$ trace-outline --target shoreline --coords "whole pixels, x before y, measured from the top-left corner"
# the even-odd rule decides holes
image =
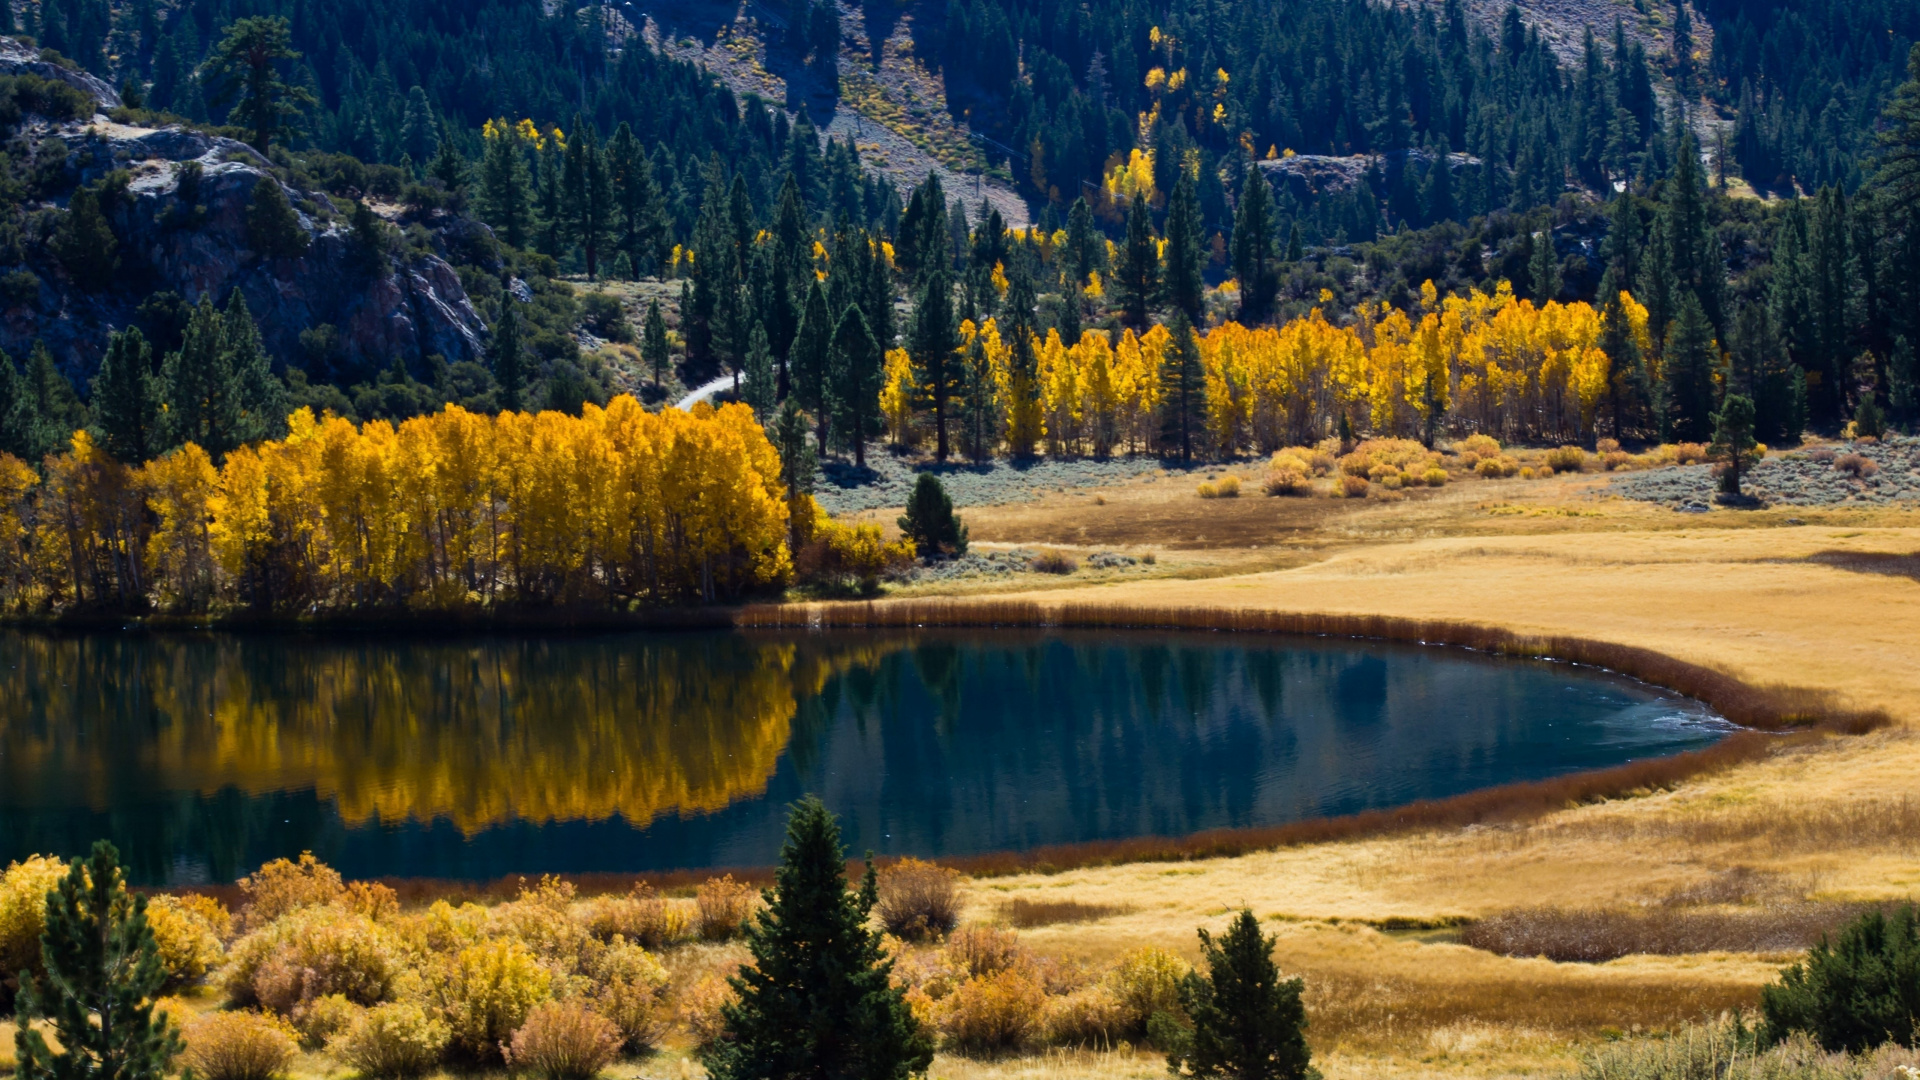
[[[638,623],[463,626],[432,625],[445,633],[663,629],[809,632],[944,629],[1167,631],[1282,635],[1460,648],[1493,656],[1567,663],[1616,674],[1696,699],[1742,729],[1703,749],[1541,780],[1515,782],[1395,807],[1273,825],[1207,830],[1181,836],[1143,836],[934,858],[939,863],[977,878],[1231,857],[1321,843],[1535,820],[1572,806],[1670,789],[1684,781],[1767,759],[1779,751],[1872,732],[1895,722],[1885,710],[1845,707],[1833,692],[1779,684],[1756,686],[1715,667],[1681,660],[1651,649],[1565,635],[1529,635],[1493,626],[1459,621],[1232,608],[1037,602],[1003,598],[811,603],[680,610]],[[686,890],[704,879],[728,874],[752,884],[771,880],[771,867],[711,867],[640,873],[595,872],[553,875],[574,883],[583,894],[622,892],[641,882],[666,890]],[[381,878],[406,897],[508,897],[518,885],[542,875],[510,875],[497,879]],[[354,629],[333,621],[300,627],[277,624],[117,627],[142,632],[232,632],[237,629],[322,634]],[[9,627],[72,633],[96,629],[65,622],[57,627]],[[231,884],[155,890],[220,893]]]

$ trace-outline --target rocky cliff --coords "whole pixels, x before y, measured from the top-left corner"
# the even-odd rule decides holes
[[[103,210],[117,241],[119,268],[111,287],[85,291],[44,245],[29,245],[25,265],[40,281],[36,292],[13,278],[0,313],[0,345],[17,358],[43,339],[65,371],[82,384],[95,371],[110,331],[135,322],[141,303],[156,292],[172,290],[192,305],[205,295],[222,305],[236,288],[243,294],[276,361],[306,367],[300,333],[327,323],[339,332],[333,363],[347,369],[386,369],[399,356],[416,374],[427,370],[426,357],[437,354],[452,362],[482,358],[487,331],[451,265],[440,255],[450,234],[468,251],[493,249],[491,242],[470,243],[485,227],[458,217],[427,223],[433,252],[417,241],[396,253],[383,273],[356,259],[347,222],[351,203],[285,184],[265,158],[241,142],[177,128],[147,129],[117,125],[100,116],[91,123],[30,124],[21,135],[40,175],[64,173],[53,205],[65,206],[74,189],[121,170],[130,178],[122,191],[103,200]],[[280,183],[310,243],[298,258],[265,258],[251,247],[246,211],[260,183]],[[0,266],[0,277],[18,271]]]

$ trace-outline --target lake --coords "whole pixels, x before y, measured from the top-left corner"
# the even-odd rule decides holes
[[[933,857],[1141,835],[1175,835],[1357,812],[1704,747],[1730,730],[1698,703],[1623,678],[1562,664],[1499,659],[1453,649],[1309,638],[1149,632],[931,631],[796,635],[709,633],[470,638],[0,633],[0,864],[33,853],[77,854],[102,835],[118,843],[136,881],[169,885],[231,880],[271,858],[310,850],[348,875],[490,879],[512,873],[612,871],[767,865],[776,859],[786,804],[813,791],[842,817],[849,850]]]

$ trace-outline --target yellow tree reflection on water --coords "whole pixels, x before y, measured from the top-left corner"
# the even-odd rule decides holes
[[[0,783],[19,799],[107,809],[129,782],[210,795],[230,787],[252,795],[308,788],[335,804],[346,825],[443,819],[467,834],[509,822],[593,821],[618,815],[637,825],[668,813],[699,815],[763,793],[790,738],[797,707],[839,670],[876,663],[887,644],[805,651],[791,641],[710,636],[620,644],[624,639],[418,643],[376,640],[341,645],[335,638],[300,649],[230,638],[79,639],[10,634],[0,645],[17,690],[0,703]]]

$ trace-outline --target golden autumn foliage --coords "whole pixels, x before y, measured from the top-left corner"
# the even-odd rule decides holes
[[[360,425],[302,410],[290,416],[288,438],[236,449],[218,468],[194,445],[138,469],[113,461],[81,431],[67,454],[47,459],[44,482],[18,461],[0,457],[0,604],[16,610],[74,606],[203,610],[218,603],[299,614],[375,608],[450,610],[498,605],[621,604],[718,599],[783,581],[791,570],[778,458],[750,411],[741,406],[652,413],[625,395],[576,417],[554,412],[480,415],[455,407],[394,426],[382,420]]]

